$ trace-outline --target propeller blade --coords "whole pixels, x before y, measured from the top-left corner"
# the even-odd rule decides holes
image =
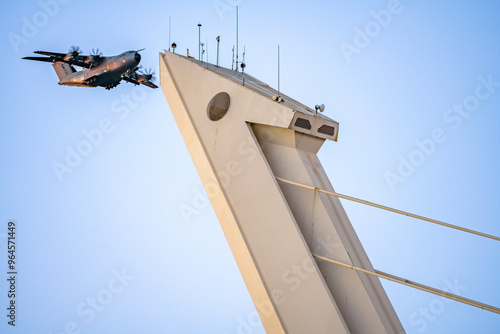
[[[142,75],[146,76],[147,80],[153,80],[154,82],[155,76],[155,72],[150,68],[145,69],[141,67],[140,66],[141,75]]]
[[[92,49],[91,55],[94,56],[98,57],[102,56],[102,52],[97,48],[96,49]]]
[[[69,50],[69,52],[75,54],[75,53],[78,54],[82,53],[82,51],[79,46],[75,45],[73,45]]]

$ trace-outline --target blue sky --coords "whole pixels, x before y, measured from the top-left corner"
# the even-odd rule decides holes
[[[78,330],[82,333],[264,333],[255,319],[255,309],[161,90],[152,90],[123,83],[111,91],[58,86],[55,73],[49,64],[20,60],[36,50],[63,52],[77,44],[86,52],[98,47],[106,56],[143,48],[141,64],[158,72],[158,53],[169,46],[168,17],[172,16],[172,41],[178,45],[177,53],[197,52],[198,22],[202,22],[202,41],[208,44],[208,60],[215,64],[216,36],[221,35],[221,66],[231,67],[231,49],[235,41],[235,3],[240,5],[240,54],[246,46],[247,72],[276,88],[277,44],[281,49],[281,91],[310,106],[324,102],[326,115],[340,122],[339,141],[326,143],[318,154],[334,187],[339,192],[499,236],[500,166],[500,44],[500,6],[497,2],[449,1],[263,1],[127,1],[115,2],[44,0],[11,2],[3,6],[0,23],[3,71],[0,123],[0,256],[5,277],[7,223],[13,219],[17,225],[18,289],[16,329],[9,327],[4,314],[0,323],[1,333],[67,333]],[[375,268],[500,307],[499,243],[346,201],[342,202]],[[500,316],[392,283],[382,282],[408,333],[499,333]],[[54,171],[54,163],[64,163],[68,154],[99,131],[88,153],[60,178]],[[8,285],[3,278],[0,285],[1,309],[6,313]],[[189,218],[180,213],[184,206],[196,210]]]

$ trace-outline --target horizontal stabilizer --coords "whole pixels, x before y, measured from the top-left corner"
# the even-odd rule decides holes
[[[61,53],[52,52],[40,51],[34,51],[34,53],[50,56],[59,57],[63,57],[67,54]]]
[[[54,59],[53,58],[41,57],[23,57],[22,59],[32,60],[39,61],[49,62],[53,62]]]

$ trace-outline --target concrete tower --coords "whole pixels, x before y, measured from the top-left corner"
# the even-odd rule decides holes
[[[374,270],[340,202],[337,198],[277,181],[277,177],[332,191],[334,191],[316,154],[326,139],[336,141],[339,124],[289,97],[279,93],[264,83],[247,74],[219,67],[166,51],[160,55],[161,86],[220,223],[240,271],[267,333],[404,333],[403,328],[378,278],[315,259],[313,253],[369,270]]]

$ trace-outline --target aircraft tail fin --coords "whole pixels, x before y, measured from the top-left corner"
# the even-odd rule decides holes
[[[62,80],[70,74],[74,72],[74,70],[69,64],[64,62],[57,61],[52,64],[52,65],[60,81],[61,80]]]

